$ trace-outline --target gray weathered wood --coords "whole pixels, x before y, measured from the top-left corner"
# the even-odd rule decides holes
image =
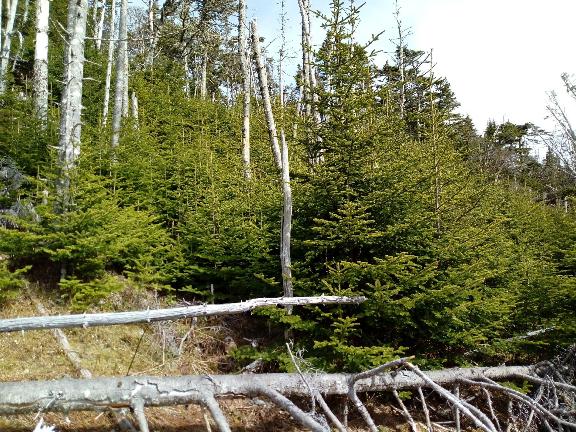
[[[87,0],[68,0],[67,29],[69,39],[64,54],[64,86],[62,93],[60,108],[60,125],[58,151],[58,167],[60,172],[56,186],[56,190],[58,199],[59,211],[66,211],[70,203],[70,172],[75,168],[80,152],[81,130],[82,124],[81,119],[85,54],[84,56],[86,31],[87,11],[88,7]]]
[[[0,332],[10,332],[24,330],[34,330],[64,328],[102,326],[142,323],[206,316],[236,314],[250,311],[258,307],[278,305],[290,305],[294,306],[316,304],[360,304],[366,299],[361,297],[321,296],[316,297],[268,298],[253,299],[245,302],[215,305],[199,305],[166,309],[112,313],[79,314],[41,317],[12,318],[0,320]]]
[[[109,23],[108,50],[108,55],[105,83],[102,121],[102,126],[106,126],[108,117],[110,98],[110,93],[114,55],[114,46],[115,30],[114,32],[116,17],[116,0],[111,0]]]
[[[269,374],[220,375],[161,377],[142,376],[136,377],[111,377],[91,379],[70,379],[0,383],[0,415],[46,411],[89,410],[105,410],[109,408],[130,408],[135,398],[140,398],[145,406],[164,406],[194,403],[203,404],[207,393],[219,397],[240,397],[253,394],[257,390],[263,388],[275,390],[286,396],[309,396],[309,389],[302,384],[302,377],[296,373]],[[532,374],[532,368],[528,366],[501,366],[490,368],[449,369],[422,373],[404,370],[373,376],[356,381],[354,387],[356,392],[379,391],[406,388],[430,387],[430,382],[440,385],[466,379],[476,380],[483,378],[500,379],[509,378],[523,374]],[[326,395],[347,395],[350,381],[356,376],[347,374],[303,374],[311,387]]]
[[[127,0],[120,0],[119,30],[118,53],[116,61],[116,80],[114,102],[114,107],[112,121],[112,139],[111,144],[113,148],[117,147],[119,143],[122,118],[126,116],[128,99],[125,95],[128,89],[128,42],[127,23],[128,17]]]
[[[282,169],[281,153],[276,125],[273,114],[267,71],[264,63],[262,51],[260,45],[260,38],[258,33],[256,21],[254,19],[251,23],[251,33],[252,45],[257,73],[259,78],[260,90],[265,113],[270,142],[276,167],[280,173]]]
[[[246,179],[251,179],[250,134],[250,101],[251,97],[250,90],[251,71],[250,64],[250,57],[248,49],[248,42],[246,34],[246,0],[239,0],[239,26],[238,30],[239,44],[239,55],[242,69],[243,111],[242,142],[242,154],[244,175]]]
[[[33,82],[34,96],[34,100],[38,118],[40,119],[44,127],[46,127],[48,111],[49,88],[48,87],[48,53],[49,41],[48,37],[49,25],[49,14],[50,0],[39,0],[36,5],[36,33],[34,63],[34,78]]]

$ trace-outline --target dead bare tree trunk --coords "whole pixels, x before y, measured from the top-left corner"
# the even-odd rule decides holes
[[[310,101],[311,82],[310,81],[311,73],[310,69],[311,65],[310,56],[310,47],[309,10],[307,0],[298,0],[299,8],[301,16],[301,35],[302,57],[302,90],[301,94],[302,100],[302,106],[306,114],[310,115],[311,108]]]
[[[18,0],[6,0],[6,8],[7,14],[6,26],[4,30],[4,38],[3,43],[0,47],[0,94],[4,93],[6,89],[6,75],[8,71],[10,56],[11,43],[14,30],[14,26],[18,4]]]
[[[247,25],[246,22],[246,0],[239,0],[239,26],[238,30],[239,38],[239,54],[242,68],[243,110],[242,143],[242,155],[244,176],[247,180],[251,178],[250,133],[250,107],[251,91],[250,87],[251,71],[249,60],[250,56],[248,48],[248,42],[246,34]]]
[[[131,101],[130,105],[131,111],[131,116],[134,120],[136,126],[138,126],[139,118],[139,112],[138,99],[135,91],[132,91],[131,96]]]
[[[364,297],[321,296],[319,297],[264,298],[247,300],[246,302],[215,305],[204,305],[141,311],[110,313],[64,315],[45,317],[13,318],[0,320],[0,333],[27,330],[32,330],[81,327],[85,328],[95,326],[106,326],[124,324],[145,323],[194,317],[237,314],[250,311],[255,308],[274,305],[293,306],[313,304],[358,304],[366,301]]]
[[[254,19],[251,24],[251,31],[252,45],[260,86],[260,91],[265,112],[271,146],[275,164],[280,173],[282,170],[282,164],[277,132],[276,125],[273,114],[270,93],[268,83],[268,76],[266,68],[263,61],[261,48],[260,47],[260,39],[258,34],[256,21]]]
[[[100,13],[97,20],[94,20],[94,28],[93,35],[95,42],[95,46],[98,51],[100,51],[102,42],[104,24],[106,11],[106,0],[101,0]],[[97,14],[97,10],[95,10],[95,18]],[[97,9],[95,3],[95,9]]]
[[[291,238],[292,216],[292,191],[290,182],[288,149],[283,128],[281,131],[282,155],[282,181],[283,203],[283,208],[281,230],[281,249],[280,256],[284,297],[293,297],[293,287],[291,267]],[[291,313],[291,307],[289,307],[287,312]]]
[[[114,52],[115,21],[116,7],[116,0],[111,0],[109,26],[109,33],[108,54],[106,74],[105,82],[104,97],[102,120],[101,125],[106,127],[109,109],[110,93]]]
[[[119,142],[122,119],[127,112],[127,105],[128,99],[126,95],[128,86],[127,65],[128,65],[127,54],[127,0],[121,0],[121,4],[119,20],[119,30],[118,53],[116,64],[116,79],[115,92],[114,109],[112,121],[112,148],[118,147]]]
[[[147,57],[146,58],[146,66],[152,68],[154,62],[155,54],[159,32],[159,28],[155,24],[155,19],[156,11],[158,8],[156,0],[148,0],[148,28],[151,40],[150,41],[150,45]]]
[[[48,110],[48,98],[49,94],[48,83],[48,52],[49,42],[48,38],[49,22],[49,14],[50,0],[38,0],[36,6],[36,36],[35,45],[34,68],[33,91],[35,104],[37,115],[44,127],[46,127]]]
[[[85,41],[87,14],[87,0],[69,0],[68,7],[68,18],[67,29],[69,36],[68,46],[65,51],[64,72],[64,88],[62,93],[60,131],[58,150],[58,164],[60,171],[57,187],[58,206],[60,211],[66,211],[70,202],[70,173],[73,168],[80,153],[81,121]]]
[[[200,95],[201,99],[205,100],[207,96],[207,73],[208,55],[206,51],[205,51],[202,56],[201,68],[200,89]]]

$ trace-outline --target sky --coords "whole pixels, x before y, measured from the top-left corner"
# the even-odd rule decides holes
[[[460,113],[470,115],[479,133],[483,131],[488,120],[509,121],[520,124],[528,122],[550,129],[554,126],[546,118],[547,91],[554,90],[563,95],[560,75],[564,72],[576,75],[576,0],[399,0],[403,25],[411,31],[407,43],[410,48],[427,51],[433,49],[436,74],[446,77],[461,104]],[[361,22],[357,39],[359,43],[368,40],[371,34],[385,31],[376,47],[384,52],[376,60],[382,64],[394,49],[392,41],[396,36],[394,17],[394,0],[365,0],[365,4],[361,10]],[[280,0],[248,0],[249,17],[257,18],[260,34],[266,38],[272,56],[277,49],[280,36]],[[299,55],[297,51],[300,34],[298,6],[297,0],[285,0],[288,23],[287,37],[296,65]],[[313,10],[328,10],[329,0],[311,0]],[[321,43],[322,35],[317,22],[312,30],[315,44]],[[563,98],[563,103],[570,104],[569,100]]]

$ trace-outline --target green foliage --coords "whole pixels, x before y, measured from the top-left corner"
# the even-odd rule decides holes
[[[163,229],[155,222],[155,218],[148,213],[129,207],[121,207],[116,198],[108,192],[99,179],[89,176],[85,179],[77,178],[74,205],[68,212],[61,214],[52,212],[49,206],[39,207],[40,223],[17,221],[27,230],[17,230],[5,229],[0,238],[0,250],[17,262],[30,263],[40,271],[46,271],[46,276],[53,274],[57,279],[59,273],[73,279],[63,284],[64,289],[74,293],[69,297],[79,299],[80,303],[85,302],[87,296],[78,294],[80,285],[74,285],[74,279],[85,282],[103,277],[107,270],[126,273],[135,272],[151,267],[160,273],[164,267],[162,261],[169,256],[171,242]],[[96,285],[87,285],[86,289],[96,290]],[[105,284],[100,284],[105,292],[110,288]],[[93,298],[98,298],[99,294],[94,294]]]
[[[20,289],[24,287],[26,282],[22,276],[31,268],[27,267],[15,271],[11,271],[8,267],[6,259],[4,257],[0,262],[0,303],[17,297]]]
[[[71,302],[72,305],[75,310],[84,310],[90,306],[95,304],[104,299],[110,294],[121,290],[124,286],[117,279],[109,275],[104,275],[103,277],[85,282],[73,277],[60,280],[59,285],[61,297]]]

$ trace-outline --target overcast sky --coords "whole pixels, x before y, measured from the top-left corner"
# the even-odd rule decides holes
[[[546,92],[554,89],[561,93],[561,72],[576,73],[576,0],[399,0],[402,20],[411,33],[408,39],[409,48],[429,51],[433,47],[436,73],[447,77],[461,105],[460,111],[471,116],[479,132],[483,131],[488,120],[493,119],[499,122],[507,120],[517,123],[531,122],[544,127],[552,127],[545,120]],[[384,51],[392,52],[393,46],[390,40],[395,37],[393,13],[394,0],[365,0],[358,37],[359,42],[367,40],[371,34],[386,30],[377,46]],[[248,0],[249,15],[258,19],[260,31],[268,43],[279,38],[279,0]],[[297,0],[285,0],[287,5],[288,23],[288,37],[292,43],[295,56],[300,34]],[[329,0],[311,0],[313,9],[328,10]],[[317,43],[321,42],[319,28],[315,29]],[[270,55],[277,48],[272,43]]]

